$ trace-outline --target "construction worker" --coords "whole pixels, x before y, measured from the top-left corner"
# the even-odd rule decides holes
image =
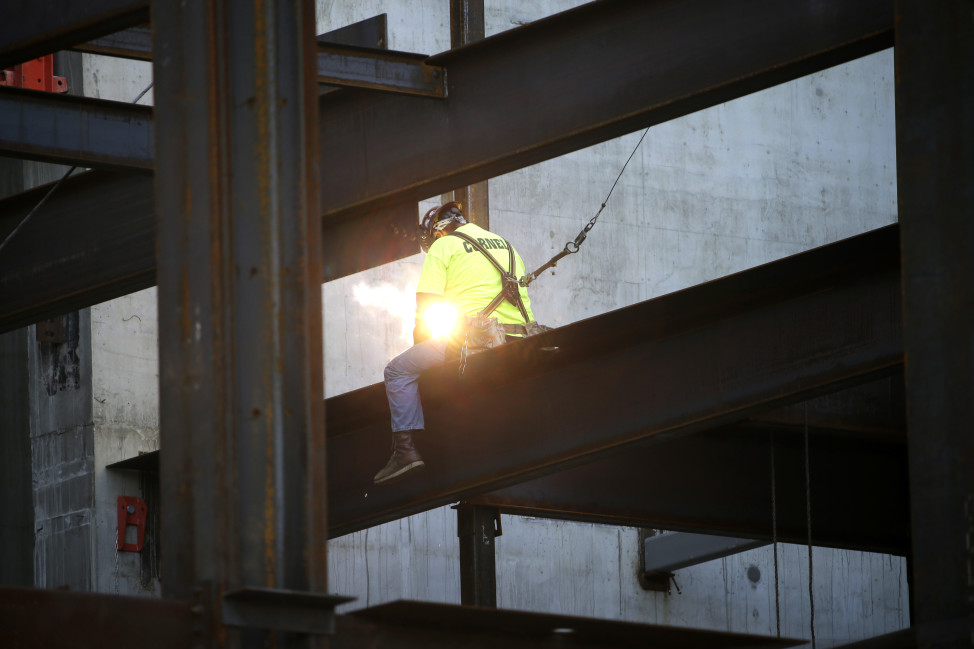
[[[416,289],[416,315],[413,346],[391,360],[385,368],[384,379],[391,415],[393,442],[392,454],[386,465],[373,477],[376,484],[383,483],[425,466],[412,437],[424,429],[424,419],[417,380],[422,372],[451,358],[460,357],[464,363],[467,352],[489,348],[506,340],[532,334],[544,328],[534,323],[526,288],[516,282],[525,274],[523,261],[503,238],[465,220],[460,202],[450,202],[427,211],[421,226],[421,244],[427,253]],[[437,330],[436,313],[452,312],[456,323]]]

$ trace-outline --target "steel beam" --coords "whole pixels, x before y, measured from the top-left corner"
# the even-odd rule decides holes
[[[738,426],[630,446],[622,453],[468,499],[471,504],[497,508],[503,513],[673,530],[807,544],[804,437],[799,433]],[[910,542],[907,459],[904,439],[863,438],[852,433],[814,430],[810,435],[811,509],[814,545],[908,555]]]
[[[100,649],[111,643],[109,638],[137,639],[138,646],[145,649],[171,649],[175,647],[208,646],[212,634],[203,611],[201,598],[170,600],[148,597],[131,597],[114,594],[83,593],[57,590],[0,587],[0,627],[3,633],[3,646],[14,649],[47,649],[51,647],[71,647],[75,649]]]
[[[151,27],[134,27],[129,29],[113,33],[99,39],[75,45],[69,49],[82,52],[147,61],[152,60]],[[318,36],[319,43],[332,43],[385,49],[387,41],[387,14],[381,14],[372,18],[366,19],[328,32]]]
[[[428,468],[425,473],[389,488],[371,485],[371,477],[388,448],[389,425],[383,385],[379,384],[328,400],[330,531],[335,536],[561,470],[640,440],[727,425],[762,411],[900,371],[903,362],[899,316],[898,233],[890,227],[572,325],[473,357],[458,384],[455,367],[445,366],[421,379],[427,428],[418,441]]]
[[[937,646],[968,647],[974,634],[974,356],[974,180],[974,27],[969,1],[929,3],[918,0],[897,0],[896,92],[898,197],[903,236],[904,337],[906,352],[906,391],[913,529],[912,599],[910,608],[920,646],[935,646],[925,629],[947,626],[957,629],[954,635]]]
[[[641,569],[649,573],[671,573],[677,570],[733,555],[767,545],[765,541],[733,537],[677,532],[666,532],[643,540]]]
[[[186,3],[175,0],[154,0],[152,17],[157,126],[155,211],[158,216],[161,471],[163,595],[179,600],[204,583],[212,584],[214,599],[237,589],[259,589],[260,597],[243,599],[266,612],[282,599],[268,595],[268,589],[293,602],[293,592],[322,593],[326,588],[326,529],[321,306],[321,249],[316,184],[319,171],[315,142],[317,128],[314,1],[272,0],[261,3]],[[269,632],[248,630],[236,632],[221,628],[221,646],[265,646]],[[295,647],[312,645],[309,636],[288,636],[280,643]],[[215,629],[221,620],[216,607],[208,610]]]
[[[31,0],[5,0],[0,6],[0,68],[7,67],[130,27],[146,22],[149,17],[149,0],[89,0],[80,3],[69,0],[48,1],[41,3]]]
[[[337,635],[329,641],[331,649],[350,649],[361,647],[380,649],[423,649],[461,646],[470,649],[529,649],[574,647],[627,648],[663,647],[671,649],[730,649],[738,647],[771,648],[794,646],[805,641],[764,635],[753,635],[548,614],[421,602],[398,601],[361,610],[337,618]]]
[[[465,47],[439,61],[450,69],[450,98],[446,101],[345,90],[325,95],[320,102],[322,167],[321,203],[326,231],[333,226],[356,232],[371,230],[388,245],[368,249],[349,241],[350,255],[373,267],[414,253],[415,213],[407,216],[400,206],[604,140],[645,125],[661,122],[891,45],[892,13],[885,0],[765,3],[752,0],[729,7],[719,0],[672,3],[637,3],[609,0],[588,5]],[[19,271],[17,283],[0,288],[0,295],[30,307],[15,320],[19,323],[42,319],[87,295],[90,303],[119,296],[131,287],[116,282],[104,259],[127,258],[128,252],[111,246],[116,231],[127,231],[126,237],[153,239],[152,231],[132,231],[146,221],[118,204],[117,196],[129,196],[136,206],[152,202],[150,197],[134,197],[122,177],[112,186],[102,186],[104,204],[115,207],[85,215],[90,228],[72,245],[52,255],[47,237],[18,243],[20,258],[45,259],[44,268],[75,279],[71,288],[41,284],[41,277]],[[376,229],[374,214],[402,213],[402,221],[388,219]],[[0,202],[0,221],[18,218]],[[45,213],[36,216],[41,230],[51,232]],[[146,256],[143,276],[153,276],[152,259]],[[63,203],[74,204],[74,197],[62,187]],[[0,258],[0,282],[10,266]],[[99,258],[89,253],[96,248],[107,254]],[[6,329],[14,319],[0,319]]]
[[[322,98],[321,145],[326,165],[333,154],[341,163],[322,176],[322,206],[326,213],[367,213],[374,205],[391,200],[418,200],[548,159],[832,66],[892,45],[893,15],[889,0],[776,1],[748,0],[730,5],[720,0],[672,2],[636,2],[608,0],[583,6],[430,59],[447,68],[449,98],[445,103],[359,92],[335,93]]]
[[[428,56],[424,55],[319,42],[317,55],[318,67],[318,82],[331,85],[376,90],[426,97],[442,98],[446,96],[446,76],[443,67],[427,63]]]
[[[101,38],[73,45],[70,49],[80,52],[125,58],[144,61],[152,61],[152,40],[151,27],[145,27],[135,27],[109,34]]]
[[[46,161],[99,166],[149,169],[153,167],[154,135],[152,125],[153,107],[12,88],[1,88],[0,93],[0,152],[18,157]]]

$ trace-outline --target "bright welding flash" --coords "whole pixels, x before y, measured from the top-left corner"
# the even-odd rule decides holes
[[[448,336],[455,328],[458,315],[456,310],[451,304],[441,302],[429,306],[424,315],[424,319],[434,338],[440,338]]]

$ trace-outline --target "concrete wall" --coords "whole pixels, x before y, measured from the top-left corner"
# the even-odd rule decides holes
[[[127,533],[129,542],[134,541],[134,526],[119,532],[116,505],[119,496],[150,498],[137,472],[105,469],[109,465],[159,448],[159,426],[157,306],[156,288],[151,288],[91,307],[91,382],[94,435],[94,516],[96,524],[92,540],[96,569],[93,590],[126,594],[158,594],[160,590],[156,542],[159,530],[149,529],[145,549],[141,552],[115,551],[117,535]],[[85,54],[83,70],[85,91],[88,96],[131,103],[141,95],[138,104],[151,105],[153,96],[151,63]]]
[[[91,364],[89,315],[87,309],[67,315],[67,339],[65,343],[35,342],[33,325],[28,331],[28,363],[30,375],[30,403],[32,467],[35,519],[34,580],[38,587],[54,588],[66,586],[73,590],[90,590],[93,578],[92,543],[94,528],[92,504],[93,496],[94,429],[91,412]]]

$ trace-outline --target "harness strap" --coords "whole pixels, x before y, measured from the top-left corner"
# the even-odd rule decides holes
[[[470,244],[477,250],[482,253],[501,275],[502,287],[501,291],[485,308],[482,312],[487,317],[505,299],[518,308],[523,319],[527,322],[529,318],[520,295],[518,279],[513,275],[516,269],[514,251],[512,246],[506,241],[509,254],[509,270],[505,271],[498,261],[475,239],[464,233],[454,231],[448,236],[456,236]]]

